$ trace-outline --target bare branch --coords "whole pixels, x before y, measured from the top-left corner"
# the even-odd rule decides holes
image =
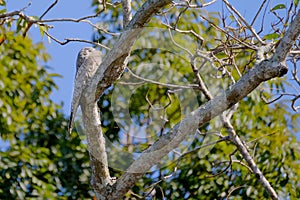
[[[134,43],[145,24],[149,21],[153,14],[158,12],[163,7],[171,3],[171,0],[147,0],[136,13],[132,20],[128,24],[125,31],[120,36],[112,48],[104,58],[92,79],[87,85],[89,86],[83,95],[84,101],[84,105],[83,114],[85,111],[84,123],[87,130],[86,134],[89,139],[90,154],[97,153],[95,154],[104,156],[106,155],[105,148],[105,143],[99,119],[100,118],[95,111],[95,105],[105,88],[109,86],[119,78],[120,74],[123,72],[126,62],[127,57],[129,54]],[[98,180],[100,177],[100,182],[97,184],[93,184],[94,190],[98,199],[121,199],[124,195],[132,186],[133,182],[125,182],[127,183],[120,182],[120,184],[115,184],[110,191],[112,180],[109,180],[109,173],[106,177],[105,174],[96,174],[97,170],[102,173],[103,169],[96,169],[100,167],[107,167],[97,158],[92,160],[91,165],[93,171],[92,180]],[[95,115],[89,118],[91,112]],[[101,181],[101,176],[106,180]],[[111,194],[106,195],[108,191]],[[107,190],[104,190],[105,186]]]
[[[300,55],[300,50],[293,50],[288,53],[292,54],[296,54]]]
[[[97,30],[104,32],[106,34],[108,34],[112,36],[117,36],[121,35],[118,33],[114,33],[109,31],[105,29],[100,27],[100,26],[94,24],[90,21],[86,19],[78,21],[78,19],[68,18],[54,18],[56,19],[41,20],[37,20],[39,25],[40,23],[55,22],[74,22],[78,23],[81,22],[89,24],[91,26]]]
[[[277,97],[272,100],[268,101],[262,94],[262,91],[260,94],[261,99],[267,104],[269,104],[273,103],[278,100],[285,95],[281,94],[280,93],[279,97]]]
[[[252,33],[260,43],[264,45],[265,43],[259,36],[251,25],[248,24],[248,23],[236,9],[226,0],[223,0],[224,3],[236,14],[247,27]]]
[[[32,5],[32,1],[31,1],[26,5],[28,6],[26,6],[19,10],[22,12]]]
[[[261,5],[255,16],[250,24],[251,28],[253,26],[256,20],[262,9],[267,1],[268,0],[264,0]]]
[[[227,35],[238,42],[246,47],[250,48],[248,49],[256,50],[257,48],[257,47],[242,41],[236,37],[230,34],[226,31],[222,29],[222,28],[215,24],[211,21],[202,15],[201,16],[201,17],[212,25],[213,27]]]
[[[173,6],[181,7],[194,8],[202,8],[210,5],[216,2],[216,0],[213,0],[211,1],[200,5],[192,4],[188,1],[185,1],[185,3],[175,3],[174,1]]]
[[[30,1],[27,6],[26,6],[18,11],[14,11],[9,13],[0,14],[0,18],[12,17],[16,15],[19,15],[21,13],[24,15],[22,12],[32,5],[32,1]]]
[[[105,46],[106,45],[102,45],[101,43],[92,42],[88,40],[86,40],[75,38],[65,38],[65,42],[64,40],[63,42],[59,40],[53,36],[51,35],[46,31],[43,32],[50,38],[61,45],[65,45],[68,44],[68,43],[73,41],[86,43],[101,47],[105,49],[110,50],[110,48]]]
[[[194,31],[192,30],[181,30],[175,27],[170,25],[171,24],[167,24],[163,23],[163,25],[167,26],[166,27],[179,33],[188,34],[190,34],[197,38],[199,41],[199,42],[203,43],[204,39],[198,34]]]
[[[58,0],[54,0],[56,1],[50,5],[46,10],[39,18],[40,19],[41,19],[54,7],[58,2]]]
[[[92,105],[84,103],[81,103],[81,106],[83,117],[84,126],[86,134],[89,152],[91,169],[92,173],[91,182],[91,186],[93,187],[98,200],[106,199],[108,189],[114,182],[114,178],[113,180],[110,176],[107,160],[106,148],[105,144],[105,140],[102,132],[100,118],[100,114],[98,111],[98,106],[96,102]],[[87,126],[91,120],[96,124],[93,126]],[[87,98],[80,98],[84,102]],[[96,133],[93,135],[89,134],[91,133]]]
[[[239,187],[235,187],[231,189],[226,198],[226,200],[228,200],[232,193],[237,190],[243,188],[247,186],[237,186]]]
[[[300,100],[300,95],[293,94],[289,93],[282,93],[277,97],[271,100],[267,100],[263,95],[261,90],[260,97],[266,104],[270,104],[275,102],[282,98],[284,96],[292,96],[293,98],[291,100],[292,103],[291,104],[292,109],[296,112],[298,112],[298,110],[300,107],[300,106],[295,106],[295,105],[298,100],[299,98]]]
[[[52,4],[47,8],[47,9],[39,18],[40,21],[53,7],[57,4],[58,0],[57,0]],[[34,23],[35,22],[29,22],[26,29],[25,30],[23,34],[23,37],[25,37],[27,33],[30,28]]]
[[[229,141],[230,138],[227,136],[222,136],[221,139],[218,140],[213,142],[206,143],[190,151],[186,152],[183,154],[181,154],[179,160],[178,158],[178,162],[179,162],[186,156],[193,153],[197,152],[202,149],[207,147],[212,146],[221,142],[228,141]]]
[[[18,11],[14,11],[9,13],[0,14],[0,19],[2,18],[6,18],[16,16],[18,16],[26,21],[28,24],[26,28],[23,33],[24,38],[25,37],[28,31],[33,24],[37,24],[41,26],[50,26],[45,24],[45,23],[52,22],[84,22],[89,24],[98,29],[100,27],[98,27],[94,25],[89,21],[86,19],[98,17],[100,13],[102,13],[106,8],[106,0],[103,0],[102,5],[102,9],[99,10],[96,14],[92,15],[85,16],[78,19],[68,18],[53,19],[43,20],[42,19],[58,2],[58,0],[54,0],[56,1],[50,5],[46,10],[39,18],[40,19],[35,19],[32,17],[28,16],[23,13],[24,10],[31,5],[31,1],[28,6],[25,7]],[[107,30],[106,33],[108,33]]]
[[[200,75],[199,71],[195,66],[195,60],[196,56],[192,56],[190,61],[192,69],[194,73],[194,75],[196,79],[196,81],[198,85],[198,87],[200,90],[205,96],[207,100],[211,100],[213,97],[204,83]]]
[[[191,57],[192,55],[192,54],[187,48],[183,47],[177,43],[174,39],[170,29],[168,29],[171,40],[172,41],[174,45],[188,53]]]
[[[296,101],[299,99],[300,99],[300,95],[296,96],[293,100],[292,98],[292,109],[296,112],[298,112],[298,109],[300,109],[300,106],[295,106]]]
[[[162,86],[171,88],[184,89],[190,89],[195,88],[193,89],[197,88],[197,85],[177,85],[173,84],[163,83],[156,81],[151,80],[146,78],[141,77],[135,74],[128,68],[127,67],[128,72],[134,77],[138,79],[143,81],[143,83],[146,82]]]
[[[210,178],[218,176],[226,172],[232,165],[232,156],[236,153],[238,149],[235,149],[231,154],[230,152],[229,159],[231,160],[227,161],[224,161],[227,162],[228,162],[228,164],[224,169],[219,172],[215,174],[206,176],[208,178]],[[223,162],[221,162],[217,164],[224,163],[225,162]]]
[[[278,196],[273,188],[260,170],[257,166],[250,154],[249,151],[244,143],[239,137],[236,133],[234,129],[228,119],[224,118],[226,119],[223,118],[224,122],[224,124],[230,136],[230,138],[234,143],[237,147],[239,151],[242,155],[255,175],[256,177],[273,200],[277,200],[278,198]]]
[[[247,72],[240,80],[233,85],[223,94],[221,94],[200,107],[188,115],[167,134],[162,135],[159,140],[154,143],[146,150],[143,153],[128,169],[126,173],[122,175],[114,185],[112,195],[113,199],[118,199],[122,197],[124,193],[136,183],[136,181],[142,177],[144,173],[154,165],[159,162],[161,158],[178,146],[180,142],[184,140],[189,134],[193,134],[198,128],[220,114],[227,109],[231,107],[255,89],[259,84],[272,78],[279,77],[287,73],[287,66],[280,64],[285,61],[285,59],[287,48],[280,55],[280,49],[278,49],[277,57],[273,56],[271,60],[261,62],[252,69]],[[300,19],[300,14],[299,12],[287,32],[281,41],[279,47],[284,46],[286,42],[289,42],[290,49],[300,32],[300,26],[298,26]],[[267,188],[270,195],[275,199],[277,196],[260,172],[252,163],[250,167],[257,174],[259,179],[266,189]],[[233,139],[242,144],[239,148],[244,147],[243,143],[236,138]],[[248,152],[241,149],[240,152]],[[248,160],[250,163],[254,160]],[[239,89],[243,87],[243,91]],[[292,39],[287,39],[286,37],[290,38]]]
[[[298,77],[298,71],[296,62],[297,62],[295,58],[293,58],[293,66],[292,75],[294,80],[295,80],[299,87],[300,87],[300,79]]]
[[[298,33],[300,29],[299,23],[300,25],[299,9],[298,12],[294,20],[289,27],[284,36],[280,41],[280,42],[277,47],[275,52],[273,58],[284,61],[295,42],[298,36],[297,32]]]

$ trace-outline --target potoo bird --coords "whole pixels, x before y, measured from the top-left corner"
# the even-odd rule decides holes
[[[76,67],[75,83],[74,84],[73,96],[71,106],[71,111],[68,128],[68,132],[71,134],[73,126],[73,122],[78,108],[80,103],[80,100],[82,96],[83,92],[86,88],[88,83],[91,79],[95,73],[102,60],[102,53],[99,51],[91,47],[87,47],[82,49],[81,49],[77,56]]]

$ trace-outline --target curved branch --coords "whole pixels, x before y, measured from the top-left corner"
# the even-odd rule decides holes
[[[94,102],[98,100],[105,88],[109,87],[113,83],[117,80],[123,71],[125,66],[125,61],[129,55],[132,47],[135,41],[136,41],[144,26],[151,18],[154,14],[158,12],[161,8],[171,3],[171,0],[147,0],[142,6],[136,13],[131,21],[130,21],[125,30],[120,36],[112,48],[105,57],[91,81],[90,86],[87,90],[87,94],[94,96]]]
[[[113,186],[112,191],[110,194],[110,199],[120,199],[149,169],[160,161],[160,159],[166,155],[175,148],[190,134],[194,134],[198,127],[203,125],[237,103],[255,89],[259,85],[263,82],[276,77],[281,77],[287,73],[287,67],[284,63],[288,52],[291,48],[300,33],[300,13],[299,11],[287,32],[280,42],[275,53],[270,61],[266,60],[255,65],[255,67],[243,76],[243,77],[224,93],[219,95],[194,111],[187,116],[168,133],[164,135],[144,152],[128,169],[127,172],[122,175]],[[276,199],[276,193],[274,196],[272,192],[268,191],[273,198]]]
[[[123,195],[128,191],[127,189],[133,185],[125,186],[125,190],[114,192],[114,198],[110,197],[106,194],[113,190],[110,189],[113,182],[110,176],[107,163],[107,157],[105,149],[105,140],[101,128],[101,123],[99,113],[97,109],[97,101],[101,95],[105,88],[109,86],[117,80],[123,71],[126,63],[126,60],[130,53],[132,47],[143,27],[151,18],[153,15],[166,5],[172,2],[171,0],[147,0],[137,12],[133,18],[126,27],[125,31],[120,36],[112,48],[104,58],[103,61],[97,70],[91,81],[86,84],[90,86],[85,91],[81,98],[84,103],[82,111],[84,124],[86,131],[91,159],[92,177],[92,185],[98,199],[122,199]]]

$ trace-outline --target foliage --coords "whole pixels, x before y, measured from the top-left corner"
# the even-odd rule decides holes
[[[171,12],[166,18],[170,24],[182,30],[191,30],[201,35],[203,42],[193,34],[173,31],[168,31],[167,27],[158,23],[159,15],[153,18],[136,43],[128,63],[128,68],[119,81],[105,91],[98,103],[100,108],[103,131],[112,145],[107,148],[112,176],[119,177],[128,165],[128,161],[133,160],[132,153],[140,153],[150,145],[162,134],[166,133],[188,113],[208,100],[195,86],[198,82],[190,62],[196,50],[213,52],[214,60],[205,62],[205,58],[197,57],[194,63],[206,85],[214,96],[233,83],[228,74],[235,80],[239,80],[239,71],[243,74],[253,67],[255,60],[255,53],[253,49],[225,48],[231,46],[238,46],[238,42],[230,38],[215,27],[221,23],[215,13],[207,13],[201,10],[179,8],[168,8]],[[9,147],[0,151],[0,199],[44,198],[49,199],[79,199],[90,198],[94,194],[90,191],[89,180],[90,174],[87,147],[78,135],[66,136],[66,120],[59,107],[50,100],[49,96],[56,86],[52,80],[57,74],[50,74],[39,64],[50,59],[42,44],[34,44],[29,38],[19,35],[26,33],[28,25],[25,19],[18,18],[16,32],[9,31],[12,22],[8,21],[6,25],[1,27],[0,44],[0,132],[2,139],[9,143]],[[227,197],[237,199],[256,199],[267,198],[267,194],[250,171],[233,144],[224,141],[205,148],[201,146],[219,139],[214,133],[228,135],[218,117],[199,129],[194,137],[188,138],[183,144],[143,177],[125,197],[130,198],[141,196],[151,199],[223,199]],[[299,132],[298,115],[291,113],[284,103],[266,104],[260,99],[260,91],[256,90],[241,102],[231,121],[236,131],[246,142],[258,166],[282,198],[295,199],[300,197],[299,183],[300,173],[298,165],[300,153],[299,144],[294,134]],[[122,12],[120,6],[108,6],[106,11],[100,15],[99,26],[113,32],[122,31]],[[275,91],[287,89],[283,79],[268,82],[263,86],[265,96],[272,96]],[[115,37],[98,31],[93,40],[112,47]],[[240,38],[246,43],[250,40],[243,31],[232,29],[227,32]],[[276,41],[281,37],[281,33],[272,31],[262,38]],[[153,81],[168,84],[192,86],[184,89],[153,83]],[[275,12],[286,8],[285,4],[277,4],[270,11]],[[133,11],[143,3],[134,1]],[[203,17],[209,18],[210,22],[204,21]],[[115,154],[114,144],[119,148]],[[92,5],[97,6],[98,1],[94,1]],[[185,156],[179,158],[178,152]],[[5,1],[0,1],[0,5],[4,5]]]
[[[24,199],[37,197],[48,199],[66,198],[75,199],[86,197],[90,197],[89,190],[89,161],[86,147],[78,136],[67,136],[67,122],[58,105],[52,102],[49,97],[53,89],[57,88],[53,80],[56,74],[49,74],[45,68],[40,65],[43,61],[47,61],[49,57],[41,43],[34,44],[31,40],[2,27],[1,36],[5,35],[5,40],[0,46],[0,97],[0,133],[3,140],[2,144],[5,142],[9,144],[7,149],[1,149],[0,156],[0,199]]]
[[[242,101],[239,107],[239,111],[234,116],[233,123],[237,132],[245,141],[259,167],[263,172],[274,188],[283,198],[296,198],[300,195],[298,178],[300,174],[297,165],[299,158],[299,143],[291,130],[288,130],[287,125],[296,123],[288,121],[285,116],[288,115],[285,107],[277,106],[271,108],[262,102],[248,98],[248,101]],[[221,199],[228,197],[229,193],[231,198],[238,199],[247,199],[268,198],[268,196],[257,180],[254,174],[250,173],[249,169],[238,162],[244,162],[241,156],[236,153],[231,157],[232,165],[230,166],[230,155],[235,151],[235,147],[231,144],[227,143],[219,143],[214,146],[205,157],[201,156],[203,152],[201,150],[191,153],[181,160],[177,167],[179,169],[171,179],[161,183],[158,187],[163,187],[165,192],[164,196],[168,199],[212,199],[216,198]],[[165,168],[163,173],[170,173],[169,170],[173,171],[176,163]],[[275,117],[274,113],[279,113]],[[200,142],[198,145],[204,144]],[[257,109],[261,110],[258,113]],[[249,103],[251,100],[253,104]]]

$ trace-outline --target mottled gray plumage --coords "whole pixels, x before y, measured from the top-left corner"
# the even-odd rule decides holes
[[[91,79],[96,71],[102,60],[101,58],[102,56],[101,52],[95,49],[90,47],[86,47],[81,50],[78,55],[76,63],[76,73],[74,86],[72,102],[71,107],[71,111],[69,123],[68,128],[68,132],[71,133],[72,131],[73,123],[77,110],[79,106],[81,97],[84,90],[87,86],[88,81]]]

